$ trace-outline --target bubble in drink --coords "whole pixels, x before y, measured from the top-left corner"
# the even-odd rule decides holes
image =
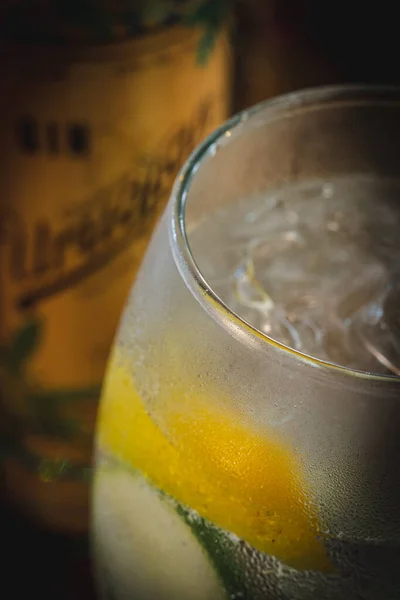
[[[314,181],[284,187],[266,195],[258,194],[224,210],[217,211],[211,218],[203,222],[191,233],[190,244],[198,265],[209,285],[229,308],[264,334],[298,351],[319,359],[362,371],[400,375],[400,286],[396,284],[400,271],[400,242],[398,236],[400,221],[400,187],[398,183],[353,176],[328,182]]]

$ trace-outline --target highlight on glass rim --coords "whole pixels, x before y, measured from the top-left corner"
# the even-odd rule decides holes
[[[180,600],[393,600],[400,596],[400,486],[399,482],[400,370],[400,181],[397,162],[400,151],[400,89],[380,87],[340,86],[303,91],[269,101],[233,118],[209,137],[190,157],[176,181],[171,198],[151,242],[123,314],[109,364],[98,420],[92,520],[94,561],[99,589],[105,600],[146,599]]]

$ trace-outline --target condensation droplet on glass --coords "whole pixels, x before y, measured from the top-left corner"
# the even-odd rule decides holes
[[[334,187],[332,183],[325,183],[322,187],[322,194],[323,198],[328,199],[332,197],[334,192]]]
[[[292,226],[296,225],[299,223],[300,217],[297,211],[288,211],[286,216],[289,224]]]
[[[267,334],[268,336],[271,332],[272,328],[271,329],[271,324],[267,322],[267,324],[266,322],[262,328],[263,333]]]
[[[336,221],[328,221],[327,226],[328,231],[337,232],[340,230],[340,224]]]
[[[295,243],[300,244],[302,240],[301,239],[301,235],[296,231],[291,230],[286,232],[283,235],[283,239],[286,241]]]

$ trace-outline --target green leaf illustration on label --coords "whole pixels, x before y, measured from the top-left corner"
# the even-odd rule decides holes
[[[225,23],[232,0],[210,0],[203,2],[185,19],[187,24],[193,26],[202,26],[204,29],[204,34],[200,41],[198,49],[198,59],[199,63],[204,64],[207,60],[214,47],[218,35]]]
[[[8,366],[15,374],[21,373],[20,372],[26,362],[34,352],[40,341],[41,325],[38,321],[32,321],[21,328],[16,330],[9,346],[8,352],[5,354]]]
[[[207,59],[214,46],[216,37],[227,18],[233,0],[126,0],[118,3],[106,2],[95,2],[91,0],[40,0],[32,1],[20,0],[0,8],[0,37],[31,42],[63,43],[76,39],[86,40],[91,42],[106,43],[127,38],[137,37],[176,25],[204,28],[204,35],[201,39],[198,51],[198,61],[203,64]]]
[[[96,403],[100,393],[100,385],[96,385],[79,388],[63,388],[45,389],[38,383],[32,380],[29,370],[29,362],[44,339],[44,325],[40,319],[32,319],[16,330],[8,342],[0,347],[0,413],[3,438],[2,455],[15,455],[19,437],[29,434],[58,438],[62,440],[73,440],[85,444],[90,444],[90,434],[84,431],[79,420],[66,417],[63,413],[63,407],[88,401]],[[24,455],[24,462],[30,461]]]

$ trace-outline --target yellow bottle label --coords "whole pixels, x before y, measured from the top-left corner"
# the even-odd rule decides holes
[[[0,97],[0,150],[2,158],[0,177],[0,269],[2,281],[0,296],[0,416],[6,459],[3,463],[10,487],[15,487],[11,467],[17,455],[39,470],[43,479],[74,479],[78,470],[89,463],[98,392],[120,313],[155,223],[169,196],[176,173],[195,145],[227,117],[229,75],[227,39],[221,34],[205,65],[196,63],[196,52],[202,31],[175,28],[153,35],[116,44],[76,48],[33,46],[27,51],[16,46],[0,49],[3,92]]]

